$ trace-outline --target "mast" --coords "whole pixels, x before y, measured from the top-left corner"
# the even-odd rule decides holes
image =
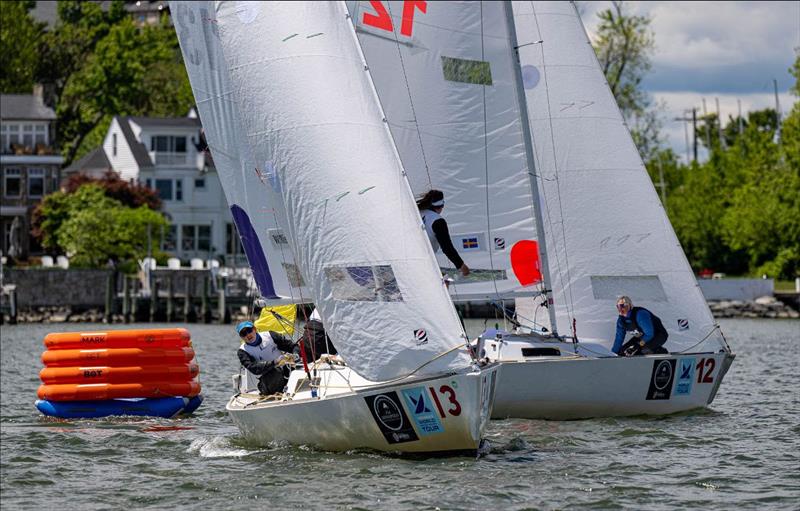
[[[553,300],[551,279],[547,254],[546,239],[543,220],[541,212],[541,203],[536,175],[536,167],[533,153],[532,142],[525,95],[522,83],[521,66],[512,8],[510,1],[506,0],[504,6],[508,31],[513,50],[515,86],[518,99],[523,135],[530,188],[534,204],[533,213],[539,239],[539,251],[544,288],[552,334],[558,336],[555,310]]]

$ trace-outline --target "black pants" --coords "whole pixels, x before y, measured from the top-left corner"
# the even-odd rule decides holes
[[[288,376],[283,367],[273,367],[265,373],[260,376],[258,384],[258,390],[263,395],[269,395],[282,392],[288,380]]]
[[[621,347],[619,353],[625,356],[635,356],[653,354],[667,354],[668,352],[663,346],[669,336],[656,334],[652,340],[648,342],[643,346],[639,346],[639,342],[643,339],[639,336],[633,337]]]

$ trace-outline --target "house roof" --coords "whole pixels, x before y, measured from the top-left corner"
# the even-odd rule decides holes
[[[201,126],[200,119],[187,117],[173,117],[169,118],[149,117],[128,117],[130,120],[143,127],[153,127],[200,128]]]
[[[29,94],[0,94],[0,117],[4,119],[35,120],[56,120],[55,112],[50,108],[45,106],[40,96]]]
[[[135,160],[139,168],[152,167],[153,163],[144,144],[138,141],[134,135],[129,122],[132,119],[146,119],[144,118],[133,118],[126,116],[116,116],[123,135],[129,147],[130,147]]]
[[[99,146],[78,160],[74,162],[64,170],[66,173],[79,172],[104,171],[110,170],[112,166],[106,155],[102,146]]]

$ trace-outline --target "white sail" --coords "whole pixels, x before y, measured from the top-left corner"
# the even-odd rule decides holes
[[[277,183],[271,161],[254,161],[242,129],[238,108],[232,100],[229,72],[221,51],[213,1],[173,1],[170,5],[181,48],[207,141],[240,237],[260,293],[267,300],[283,299],[296,303],[310,301],[310,294],[294,261],[286,231],[286,219],[282,200],[276,191]]]
[[[284,205],[298,263],[303,274],[309,276],[313,299],[335,344],[350,366],[369,379],[384,380],[408,374],[431,374],[468,367],[469,357],[456,347],[463,343],[463,331],[443,284],[382,113],[343,3],[335,2],[218,2],[216,21],[231,80],[232,97],[239,108],[244,133],[256,162],[271,162]]]
[[[347,4],[401,158],[415,193],[420,194],[431,188],[442,189],[446,196],[444,213],[454,246],[473,273],[465,279],[458,278],[450,290],[455,300],[498,299],[539,294],[534,281],[518,279],[512,268],[510,254],[517,243],[536,239],[533,202],[529,185],[519,107],[515,90],[514,69],[503,2],[454,2],[352,1]],[[443,253],[436,255],[442,267],[454,268]]]
[[[604,339],[609,346],[614,338],[615,301],[618,295],[629,295],[636,305],[647,307],[660,317],[670,334],[666,347],[672,351],[689,348],[711,333],[709,339],[718,339],[713,319],[604,77],[575,7],[569,2],[521,2],[512,2],[529,116],[540,182],[541,198],[558,323],[561,330],[570,328],[574,317],[579,338]]]

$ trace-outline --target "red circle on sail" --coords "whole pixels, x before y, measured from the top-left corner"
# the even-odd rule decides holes
[[[513,245],[510,252],[510,256],[512,269],[517,279],[522,286],[527,286],[542,282],[542,276],[540,268],[538,242],[534,240],[520,240]]]

